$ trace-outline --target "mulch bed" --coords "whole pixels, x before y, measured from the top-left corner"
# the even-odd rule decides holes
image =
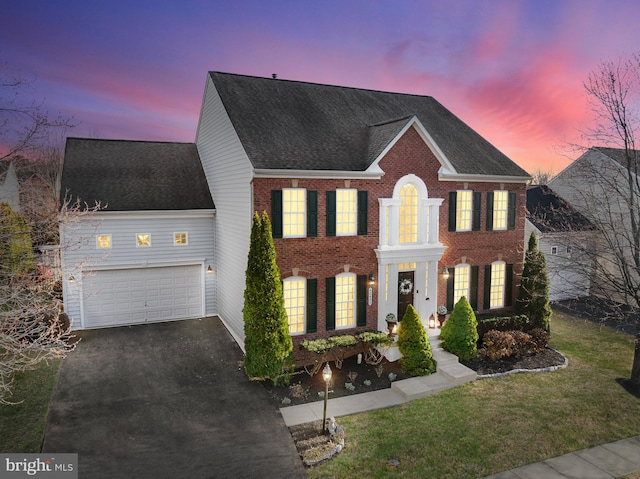
[[[505,358],[495,361],[491,361],[487,359],[477,358],[467,361],[459,361],[463,364],[473,370],[480,376],[501,373],[505,373],[514,370],[530,370],[541,369],[563,365],[565,361],[564,356],[558,352],[550,348],[546,348],[539,353],[518,358]]]
[[[367,364],[363,359],[358,365],[356,355],[343,360],[342,368],[337,368],[334,362],[330,362],[332,373],[332,379],[329,385],[329,399],[389,388],[391,387],[390,373],[396,376],[394,380],[408,379],[410,376],[402,372],[398,361],[392,362],[384,361],[381,365],[382,369],[376,372],[376,366]],[[324,400],[318,392],[324,393],[325,385],[321,371],[311,377],[304,369],[296,369],[289,386],[273,386],[270,381],[264,381],[263,385],[279,407],[301,404]],[[344,383],[351,383],[356,388],[352,391],[346,388]],[[290,403],[283,403],[283,398],[289,398]]]

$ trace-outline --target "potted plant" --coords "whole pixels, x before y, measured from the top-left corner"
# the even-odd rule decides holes
[[[393,336],[396,332],[394,330],[397,324],[396,317],[393,313],[389,313],[385,318],[386,323],[387,321],[389,336]]]
[[[447,309],[445,305],[440,305],[437,309],[437,311],[439,326],[441,328],[446,319]]]

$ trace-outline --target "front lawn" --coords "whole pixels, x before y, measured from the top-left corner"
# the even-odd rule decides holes
[[[52,394],[56,383],[57,374],[62,360],[55,360],[48,363],[43,362],[34,370],[17,374],[15,378],[15,386],[13,396],[7,399],[20,404],[12,405],[0,405],[0,453],[36,453],[40,452],[45,430],[45,423]]]
[[[552,335],[551,345],[569,357],[569,368],[549,373],[529,373],[476,381],[429,397],[392,408],[340,418],[346,432],[346,448],[331,461],[308,470],[308,478],[385,477],[422,478],[478,478],[592,446],[640,434],[639,400],[625,391],[615,379],[629,377],[633,351],[633,337],[556,311],[551,321]],[[389,465],[390,458],[400,462],[397,466]]]

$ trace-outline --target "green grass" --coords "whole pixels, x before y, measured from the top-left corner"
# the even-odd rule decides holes
[[[615,379],[629,377],[633,356],[633,337],[628,335],[556,312],[552,319],[552,345],[569,357],[569,367],[555,372],[521,374],[477,381],[429,397],[392,408],[340,418],[347,435],[345,449],[332,460],[307,471],[310,479],[363,477],[376,478],[396,477],[407,478],[478,478],[596,445],[640,434],[639,400],[626,392]],[[390,458],[399,459],[400,465],[394,469],[387,465]]]
[[[45,430],[45,424],[49,406],[61,361],[55,360],[48,363],[42,363],[34,370],[23,372],[16,375],[13,396],[7,399],[20,404],[10,405],[0,405],[0,452],[5,453],[19,452],[24,453],[35,453],[40,452]]]

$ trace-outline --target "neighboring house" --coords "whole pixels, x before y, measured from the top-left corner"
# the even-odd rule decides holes
[[[100,200],[108,207],[94,216],[100,226],[85,233],[93,242],[62,257],[80,259],[89,256],[81,271],[90,271],[89,286],[80,287],[77,275],[66,264],[65,299],[71,319],[82,318],[80,327],[106,326],[113,311],[119,312],[119,325],[143,321],[132,303],[100,298],[130,268],[151,281],[150,266],[185,262],[176,255],[187,251],[170,243],[174,232],[189,231],[189,245],[196,247],[195,220],[213,232],[212,197],[215,202],[215,257],[212,233],[202,252],[187,253],[189,264],[197,264],[208,297],[201,313],[217,313],[239,344],[244,345],[243,314],[245,275],[253,212],[269,212],[295,353],[302,339],[373,329],[385,330],[387,314],[401,318],[408,304],[414,304],[425,325],[440,303],[451,307],[464,294],[476,311],[505,311],[513,307],[523,256],[527,173],[431,97],[384,92],[213,72],[208,74],[196,139],[197,155],[188,144],[190,162],[199,162],[186,180],[176,162],[159,160],[157,155],[135,156],[132,147],[168,149],[169,144],[70,139],[65,157],[63,188],[89,202]],[[151,247],[135,246],[141,235],[150,234]],[[200,201],[185,207],[182,203],[191,195],[201,195]],[[99,247],[109,236],[112,250]],[[210,276],[203,273],[210,263],[216,272]],[[147,175],[163,175],[163,181],[153,178],[143,182]],[[150,283],[140,288],[152,290]]]
[[[13,162],[4,161],[0,163],[0,203],[7,203],[15,213],[20,213],[19,184],[15,169],[15,166]]]
[[[535,233],[539,241],[539,250],[545,255],[550,286],[549,299],[555,301],[577,298],[590,295],[591,277],[590,259],[584,257],[584,249],[592,246],[597,234],[596,227],[546,185],[528,187],[527,192],[527,220],[525,224],[525,238],[527,242],[531,232]]]
[[[214,206],[195,144],[189,143],[141,142],[68,138],[62,175],[61,196],[80,201],[90,207],[99,201],[101,210],[61,226],[61,244],[65,308],[75,329],[111,326],[174,319],[202,317],[216,313],[215,296]]]
[[[636,175],[640,167],[640,151],[628,150],[629,159],[624,149],[593,147],[588,150],[550,181],[549,186],[592,222],[600,231],[592,254],[595,264],[592,285],[592,293],[623,303],[631,302],[640,288],[640,280],[636,260],[640,253],[637,243],[638,227],[640,223],[640,178]],[[629,165],[631,175],[626,171]]]

